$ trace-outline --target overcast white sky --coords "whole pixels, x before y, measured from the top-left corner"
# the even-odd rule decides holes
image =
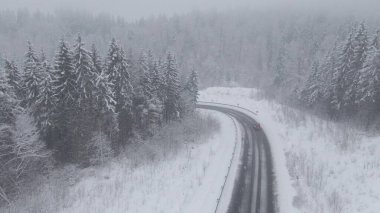
[[[109,13],[118,16],[122,16],[130,20],[138,18],[161,14],[180,14],[185,12],[189,12],[193,10],[212,9],[223,10],[238,7],[248,7],[264,9],[270,7],[280,7],[284,9],[295,8],[306,8],[310,9],[317,8],[326,8],[352,11],[359,10],[366,12],[380,7],[380,0],[0,0],[0,9],[23,9],[28,8],[32,10],[48,11],[51,12],[57,9],[77,9],[97,13]]]

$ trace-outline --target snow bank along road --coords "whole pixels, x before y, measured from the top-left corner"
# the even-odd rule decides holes
[[[275,199],[273,191],[274,178],[270,148],[267,138],[264,132],[256,128],[257,122],[249,116],[239,111],[223,106],[218,106],[211,104],[201,103],[196,106],[202,109],[216,110],[231,116],[235,118],[240,123],[243,128],[243,146],[240,158],[241,161],[236,178],[231,198],[228,209],[228,213],[275,213]]]

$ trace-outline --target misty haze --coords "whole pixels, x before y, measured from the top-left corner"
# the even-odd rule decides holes
[[[380,0],[147,0],[0,0],[0,213],[380,213]]]

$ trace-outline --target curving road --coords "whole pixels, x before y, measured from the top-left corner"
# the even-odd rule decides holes
[[[256,128],[257,122],[249,116],[242,112],[227,107],[204,104],[198,104],[197,108],[219,111],[234,117],[240,123],[243,128],[243,139],[242,152],[240,158],[241,162],[238,170],[238,174],[235,181],[232,198],[229,204],[228,213],[275,213],[275,198],[273,190],[274,186],[274,176],[272,166],[272,159],[269,144],[266,136],[264,132]]]

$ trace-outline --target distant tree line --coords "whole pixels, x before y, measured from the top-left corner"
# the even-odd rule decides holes
[[[368,127],[375,122],[379,122],[380,110],[380,30],[373,35],[368,35],[367,28],[364,22],[357,25],[353,25],[348,32],[345,41],[338,42],[333,46],[324,59],[313,63],[309,77],[306,82],[304,87],[300,93],[299,98],[308,107],[328,113],[330,117],[340,120],[346,120],[354,118],[365,122],[366,126]]]
[[[157,55],[163,55],[169,51],[175,52],[178,66],[181,71],[190,73],[194,65],[196,65],[202,87],[238,85],[248,87],[258,87],[269,91],[274,89],[279,96],[288,96],[275,89],[271,83],[276,76],[286,75],[282,83],[287,89],[280,89],[281,92],[291,92],[300,88],[308,74],[309,69],[314,59],[324,55],[334,42],[337,35],[344,34],[346,30],[344,26],[351,20],[348,16],[341,16],[337,17],[333,14],[313,12],[298,12],[258,11],[246,9],[219,12],[194,12],[187,14],[169,17],[161,16],[146,18],[133,22],[115,18],[105,15],[94,15],[81,11],[59,11],[49,14],[32,12],[25,10],[0,12],[0,47],[3,51],[0,56],[6,58],[24,53],[24,42],[29,39],[37,46],[43,48],[48,56],[52,56],[55,52],[55,43],[63,34],[67,38],[74,39],[79,31],[87,43],[96,43],[100,54],[107,54],[109,41],[116,36],[120,44],[128,48],[127,55],[131,52],[133,57],[138,58],[141,50],[150,49]],[[376,26],[379,19],[375,16],[369,24]]]
[[[373,56],[370,46],[377,27],[380,26],[379,14],[336,14],[327,12],[295,11],[260,11],[248,9],[238,9],[224,12],[193,12],[188,14],[170,17],[160,16],[142,19],[134,22],[130,22],[105,15],[92,15],[82,11],[58,11],[52,14],[35,13],[24,10],[15,12],[9,11],[0,12],[0,47],[4,52],[0,58],[8,58],[13,55],[20,55],[25,49],[23,42],[28,39],[45,50],[47,56],[53,56],[55,43],[63,35],[70,39],[75,38],[78,32],[91,43],[96,43],[102,56],[108,52],[107,42],[114,36],[120,38],[119,43],[128,47],[128,60],[134,60],[141,55],[140,50],[149,49],[161,56],[172,50],[176,54],[177,68],[184,73],[190,73],[195,64],[197,68],[201,87],[218,86],[238,86],[259,88],[266,97],[275,99],[280,102],[301,108],[312,109],[329,119],[342,120],[349,118],[361,125],[365,123],[366,127],[380,127],[380,116],[375,113],[376,103],[370,101],[366,98],[360,101],[354,100],[355,104],[344,103],[349,95],[344,95],[348,82],[347,78],[353,74],[352,70],[364,70],[358,68],[350,68],[350,73],[334,75],[336,83],[331,82],[334,73],[346,68],[327,68],[331,71],[323,72],[329,63],[337,64],[349,34],[353,34],[351,40],[355,43],[360,24],[355,24],[353,33],[351,33],[353,24],[359,20],[366,20],[365,28],[369,44],[366,59],[366,65]],[[318,80],[331,86],[313,81],[322,71],[328,80]],[[324,97],[310,103],[307,99],[322,92]],[[360,95],[351,93],[351,99],[359,99]],[[317,86],[323,87],[323,90],[312,90]],[[339,82],[340,88],[330,88]],[[360,62],[355,62],[355,67],[360,66]],[[352,47],[348,46],[347,55]],[[364,91],[354,91],[363,94]]]
[[[197,74],[194,70],[185,80],[181,80],[174,55],[168,53],[165,58],[159,59],[154,56],[151,51],[144,53],[136,60],[129,58],[124,50],[115,39],[111,41],[107,55],[102,59],[94,44],[88,51],[79,35],[72,47],[64,39],[60,40],[53,62],[49,62],[43,51],[37,54],[29,41],[23,64],[19,65],[11,60],[4,60],[4,75],[0,77],[0,195],[5,196],[3,183],[9,183],[16,176],[11,176],[12,171],[18,170],[18,159],[23,159],[27,165],[27,157],[43,157],[50,150],[57,162],[66,163],[79,163],[83,165],[88,165],[99,159],[116,154],[135,137],[151,137],[163,124],[178,120],[194,112],[198,96],[198,79]],[[20,141],[14,136],[20,132],[15,130],[19,115],[26,115],[31,117],[33,121],[32,129],[36,128],[40,141],[44,144],[29,140],[20,152]]]

